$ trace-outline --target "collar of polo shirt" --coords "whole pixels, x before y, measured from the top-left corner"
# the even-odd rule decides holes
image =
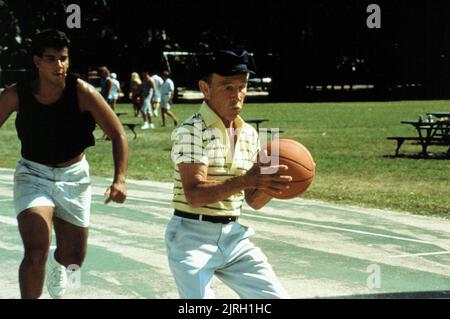
[[[205,122],[207,128],[215,128],[219,129],[222,137],[222,142],[226,144],[228,149],[230,149],[229,133],[221,119],[209,106],[206,102],[203,102],[199,112]],[[234,121],[235,127],[238,131],[237,132],[237,138],[240,139],[240,133],[244,126],[244,122],[242,118],[238,115]],[[233,147],[233,155],[235,147]],[[234,142],[238,143],[237,140]],[[234,160],[234,154],[233,157]]]
[[[220,130],[224,130],[226,129],[220,117],[210,108],[206,102],[203,102],[202,104],[199,112],[204,120],[207,127],[216,127],[222,129]],[[244,126],[244,122],[242,118],[238,115],[234,122],[236,128],[241,128]]]

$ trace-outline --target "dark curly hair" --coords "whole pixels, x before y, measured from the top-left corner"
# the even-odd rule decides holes
[[[38,33],[33,37],[31,51],[32,55],[38,56],[42,56],[45,49],[50,48],[54,49],[59,50],[63,49],[65,47],[70,48],[70,40],[64,32],[54,29],[47,29]]]

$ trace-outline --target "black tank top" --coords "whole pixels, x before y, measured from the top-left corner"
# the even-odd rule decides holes
[[[29,160],[43,164],[56,164],[66,162],[72,159],[84,151],[87,147],[95,145],[95,140],[93,134],[95,127],[95,122],[89,112],[82,112],[79,110],[77,93],[77,78],[69,74],[66,79],[66,86],[60,99],[54,103],[50,104],[40,104],[34,96],[30,80],[17,83],[17,90],[19,101],[19,108],[15,123],[18,135],[22,145],[21,152],[22,157]]]

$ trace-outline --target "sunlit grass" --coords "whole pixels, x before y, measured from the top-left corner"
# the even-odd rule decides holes
[[[395,142],[386,140],[386,136],[415,134],[414,127],[400,124],[400,120],[415,119],[429,111],[450,111],[450,101],[403,101],[397,102],[312,103],[272,104],[245,104],[242,117],[258,117],[271,119],[262,127],[277,127],[285,131],[280,137],[294,139],[304,144],[312,152],[317,164],[317,172],[314,182],[304,197],[361,206],[409,211],[417,214],[450,216],[450,160],[398,158],[384,157],[394,154]],[[168,118],[167,127],[161,128],[160,117],[155,120],[156,129],[143,131],[137,125],[138,137],[135,141],[130,131],[126,128],[130,149],[130,158],[128,176],[135,179],[144,179],[171,182],[173,166],[170,157],[172,122]],[[92,175],[112,177],[113,169],[110,142],[101,139],[102,133],[96,130],[97,145],[86,152],[90,163]],[[0,166],[13,168],[20,155],[20,147],[14,127],[14,121],[12,117],[0,130],[0,145],[1,149]],[[197,110],[200,105],[194,104],[173,105],[173,110],[179,119],[184,119]],[[142,119],[133,117],[131,105],[121,103],[118,110],[128,113],[120,117],[122,122],[141,124]],[[419,152],[419,146],[405,146],[401,148],[408,152]],[[445,152],[445,147],[431,147],[430,152]]]

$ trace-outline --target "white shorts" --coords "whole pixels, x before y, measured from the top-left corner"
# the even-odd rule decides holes
[[[150,97],[146,97],[148,98],[144,99],[142,104],[141,111],[143,113],[148,114],[152,117],[156,116],[155,115],[153,110],[151,106],[151,101]]]
[[[168,110],[170,110],[170,104],[168,100],[163,99],[161,102],[161,109]]]
[[[56,217],[80,227],[88,227],[90,218],[91,194],[91,180],[89,174],[89,165],[84,156],[81,161],[70,166],[62,168],[55,168],[51,167],[21,158],[17,164],[14,176],[14,201],[16,216],[28,208],[41,206],[54,207]]]
[[[156,95],[155,93],[152,100],[152,102],[156,103],[160,103],[161,101],[161,94],[157,91]]]

